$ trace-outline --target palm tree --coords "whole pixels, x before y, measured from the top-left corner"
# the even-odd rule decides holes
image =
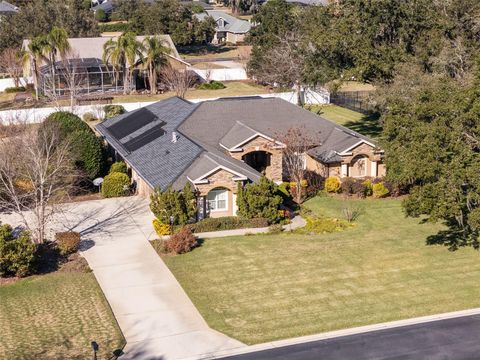
[[[43,50],[45,56],[48,60],[49,64],[51,68],[52,84],[52,90],[55,95],[55,79],[57,55],[59,54],[62,59],[65,58],[66,54],[70,49],[70,44],[68,41],[68,34],[66,30],[58,27],[53,27],[51,31],[46,35],[46,43]]]
[[[37,101],[39,98],[38,84],[39,72],[39,65],[44,58],[43,57],[44,49],[47,43],[46,36],[38,36],[32,39],[31,39],[26,49],[23,51],[22,60],[24,68],[27,73],[31,72],[33,80],[35,91],[35,95]]]
[[[123,71],[124,94],[128,93],[132,80],[133,70],[137,62],[137,58],[141,60],[143,57],[143,45],[138,41],[133,33],[129,32],[121,35],[116,41],[112,39],[108,40],[104,45],[103,60],[106,63],[111,63],[117,77],[119,70]]]
[[[171,50],[166,46],[164,46],[164,40],[156,36],[151,37],[146,37],[143,41],[143,46],[145,50],[145,54],[143,58],[143,67],[147,70],[150,88],[150,94],[157,94],[157,76],[160,71],[161,67],[167,63],[166,53],[167,55]]]

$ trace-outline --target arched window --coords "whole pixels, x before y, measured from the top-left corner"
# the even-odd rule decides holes
[[[228,190],[223,188],[218,188],[210,191],[207,196],[207,200],[208,210],[211,211],[227,211],[228,209]]]

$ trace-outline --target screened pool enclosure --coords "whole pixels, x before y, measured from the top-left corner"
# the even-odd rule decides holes
[[[124,91],[123,78],[123,71],[115,71],[111,65],[106,65],[101,59],[93,58],[74,58],[56,62],[54,69],[48,65],[41,67],[39,75],[39,88],[42,93],[47,94],[53,94],[61,96],[68,95],[73,92],[77,95],[87,95],[111,93],[119,93]],[[140,81],[138,70],[135,70],[131,84],[129,84],[128,91],[144,87],[144,81]]]

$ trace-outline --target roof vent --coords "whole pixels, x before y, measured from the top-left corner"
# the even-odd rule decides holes
[[[171,141],[172,143],[176,143],[178,139],[178,136],[176,132],[172,132],[172,137]]]

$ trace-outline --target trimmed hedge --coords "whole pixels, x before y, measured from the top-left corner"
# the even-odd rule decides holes
[[[130,186],[130,179],[127,174],[115,172],[106,176],[102,185],[102,194],[105,198],[118,197],[125,196]]]
[[[261,228],[269,226],[269,221],[264,218],[257,218],[247,219],[234,216],[229,217],[207,218],[196,223],[187,225],[185,226],[195,233],[228,230],[247,228]]]
[[[152,224],[157,235],[161,237],[166,235],[170,235],[171,233],[171,227],[170,225],[161,223],[158,219],[154,219],[152,222]]]
[[[109,171],[109,174],[116,172],[121,173],[128,174],[128,168],[125,162],[121,161],[120,161],[112,164]]]
[[[203,90],[216,90],[225,89],[226,87],[223,83],[218,81],[213,80],[207,83],[204,83],[199,86],[198,85],[198,89]]]
[[[12,93],[25,92],[26,90],[26,88],[22,86],[18,87],[9,87],[5,88],[4,92],[7,93]]]
[[[335,193],[340,192],[342,185],[340,181],[337,177],[328,177],[325,182],[325,190],[330,193]]]
[[[61,255],[64,256],[70,255],[78,250],[80,243],[80,234],[77,232],[68,231],[70,232],[60,232],[55,234],[55,239],[57,243],[57,247]]]

